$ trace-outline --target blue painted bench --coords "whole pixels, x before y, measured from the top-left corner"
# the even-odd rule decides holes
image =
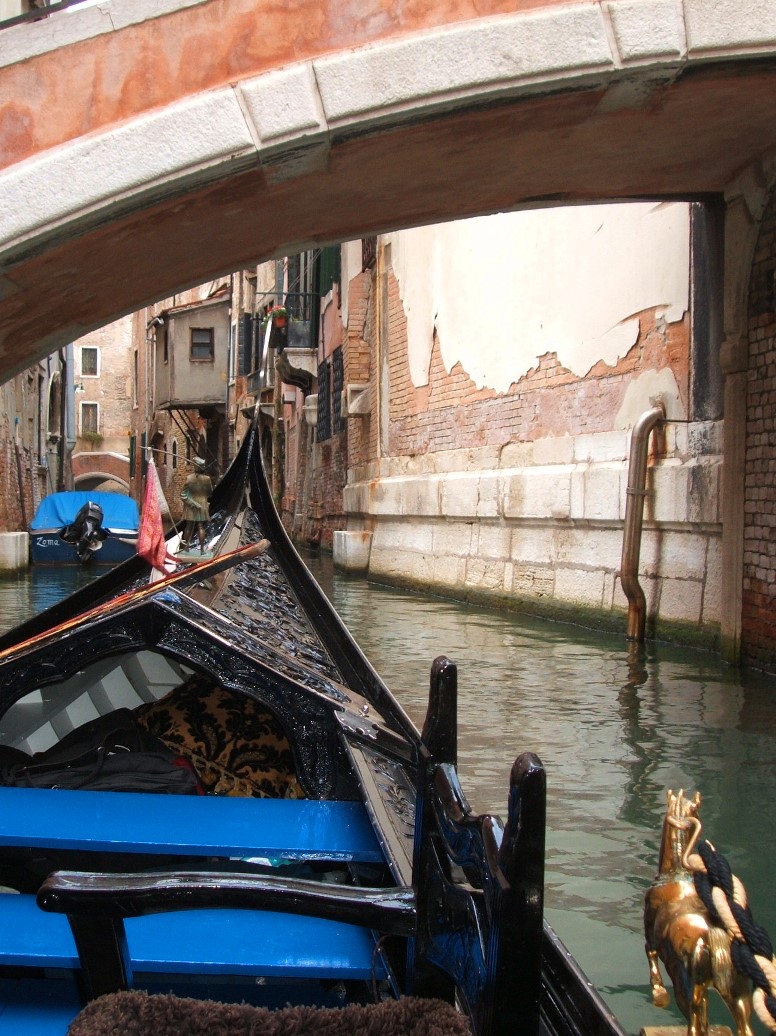
[[[159,855],[198,858],[381,863],[385,860],[362,802],[225,798],[11,788],[0,788],[0,847]],[[207,895],[196,908],[167,913],[158,903],[138,915],[107,922],[120,927],[128,980],[136,973],[370,979],[375,967],[375,937],[364,921],[348,923],[322,915],[320,906],[302,906],[297,915],[266,909],[265,897],[234,898],[236,908],[210,909]],[[84,966],[83,940],[79,957],[76,934],[84,936],[66,903],[63,914],[42,911],[33,895],[0,894],[0,965],[75,971]],[[28,1000],[0,988],[0,1033],[63,1033],[62,1019],[70,1003],[63,983],[54,981],[47,998]],[[301,881],[303,898],[316,899],[316,889],[331,888],[334,896],[342,895],[341,887]],[[220,892],[224,875],[211,875]],[[273,874],[262,879],[272,893]],[[103,882],[114,885],[114,875],[103,875]],[[102,922],[88,919],[83,924],[99,927]],[[230,875],[237,884],[249,877]],[[100,870],[99,855],[95,855],[95,872]],[[89,882],[93,875],[74,875]],[[21,1015],[32,1015],[28,1027]]]
[[[41,982],[35,979],[0,979],[0,1036],[64,1036],[70,1023],[82,1006],[73,982]]]
[[[49,849],[223,857],[262,857],[271,859],[381,862],[385,860],[362,802],[161,795],[0,787],[0,846]]]

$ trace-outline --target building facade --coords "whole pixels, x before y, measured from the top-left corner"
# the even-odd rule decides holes
[[[73,403],[75,440],[71,456],[72,484],[69,488],[84,490],[96,489],[129,494],[129,450],[132,401],[131,366],[133,317],[129,316],[94,331],[73,344]]]
[[[131,317],[132,354],[126,391],[131,408],[128,480],[133,495],[141,501],[147,460],[153,455],[175,522],[180,514],[179,492],[194,456],[205,456],[214,478],[223,472],[255,415],[259,423],[264,457],[282,518],[297,543],[334,549],[337,561],[379,580],[623,631],[629,602],[622,585],[624,524],[635,494],[644,500],[637,574],[646,599],[647,633],[716,647],[728,589],[723,558],[724,352],[721,314],[722,214],[712,205],[630,203],[517,213],[409,230],[274,260],[166,300]],[[773,337],[774,214],[770,208],[758,238],[751,292],[751,369],[747,374],[745,551],[742,588],[745,661],[769,669],[774,638],[766,589],[771,565],[768,434]],[[633,427],[656,405],[664,415],[650,435],[647,479],[642,491],[630,485]],[[87,381],[95,342],[75,343],[75,426],[83,432]]]
[[[244,378],[237,379],[237,358],[245,326],[240,313],[252,311],[254,291],[249,277],[242,272],[189,290],[140,311],[133,315],[131,383],[132,405],[129,472],[132,495],[142,504],[149,461],[153,458],[169,510],[169,522],[179,523],[183,512],[180,492],[196,457],[203,458],[214,483],[223,473],[236,450],[247,421],[240,413],[236,400],[244,395]]]
[[[300,541],[328,545],[353,539],[370,578],[621,629],[628,604],[620,582],[632,430],[641,415],[659,403],[666,416],[652,435],[639,563],[650,632],[713,645],[718,642],[722,586],[721,549],[722,383],[719,367],[719,215],[714,209],[678,204],[593,206],[518,213],[412,230],[343,246],[341,281],[322,302],[319,371],[312,394],[317,418],[306,451],[299,449],[284,500],[284,519]],[[303,407],[285,423],[300,437]]]

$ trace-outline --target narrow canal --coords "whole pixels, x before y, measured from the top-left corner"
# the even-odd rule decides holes
[[[430,664],[437,655],[448,654],[459,666],[459,768],[472,808],[504,814],[509,773],[514,756],[527,749],[539,754],[549,781],[545,915],[629,1032],[636,1034],[643,1025],[681,1024],[677,1010],[661,1011],[651,1006],[643,934],[643,894],[655,874],[666,788],[701,790],[704,834],[723,853],[745,885],[755,919],[776,939],[776,900],[772,893],[776,839],[776,682],[757,675],[743,678],[706,653],[651,644],[641,658],[630,657],[624,637],[593,633],[571,625],[544,622],[379,586],[334,571],[329,554],[304,558],[366,654],[419,727],[425,712]],[[0,583],[0,615],[5,629],[68,594],[84,575],[79,570],[38,571]],[[714,996],[711,1020],[730,1024]]]

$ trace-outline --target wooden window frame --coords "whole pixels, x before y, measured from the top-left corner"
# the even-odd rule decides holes
[[[101,369],[101,357],[100,348],[96,346],[82,346],[80,349],[80,371],[81,377],[99,378]],[[85,353],[93,353],[95,357],[95,373],[85,371],[84,358]]]
[[[99,403],[92,401],[83,401],[80,405],[79,419],[80,431],[81,436],[91,433],[100,434],[100,407]],[[85,427],[84,415],[87,408],[93,408],[95,417],[95,427]]]
[[[190,361],[194,363],[213,363],[215,358],[215,331],[214,327],[190,327]],[[195,354],[195,349],[201,349],[206,346],[210,349],[208,356]],[[202,341],[195,342],[195,336],[202,335],[203,337]],[[204,342],[204,336],[207,336],[208,342]]]

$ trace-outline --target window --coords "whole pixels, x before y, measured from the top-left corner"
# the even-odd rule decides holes
[[[95,377],[99,376],[99,364],[100,352],[97,347],[89,347],[83,346],[80,351],[80,357],[81,375],[87,377]]]
[[[228,364],[229,376],[232,381],[235,378],[237,369],[236,355],[237,351],[238,333],[237,324],[233,323],[230,326],[230,338]]]
[[[332,289],[334,282],[339,283],[341,279],[341,250],[339,245],[323,247],[317,258],[317,275],[318,279],[317,292],[321,297],[326,296]]]
[[[324,360],[318,367],[318,398],[317,421],[317,441],[322,442],[332,437],[332,430],[330,400],[331,365],[329,360]]]
[[[99,434],[99,415],[97,403],[87,403],[85,402],[81,404],[81,435],[94,434]]]
[[[345,421],[342,416],[341,405],[342,395],[344,388],[344,372],[343,351],[341,346],[335,349],[332,354],[332,429],[333,433],[341,433],[345,428]]]
[[[213,361],[214,357],[214,329],[212,328],[191,328],[191,335],[190,358],[193,361]]]

